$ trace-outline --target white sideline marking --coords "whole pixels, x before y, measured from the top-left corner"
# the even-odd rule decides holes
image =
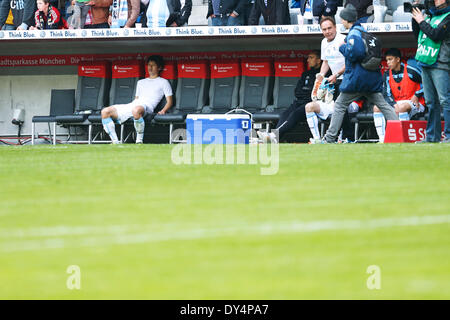
[[[17,239],[18,241],[3,242],[0,248],[0,252],[12,252],[33,250],[52,249],[71,247],[87,247],[147,243],[176,240],[186,240],[203,239],[241,235],[268,235],[282,233],[303,233],[336,230],[359,230],[383,228],[387,227],[420,226],[450,223],[450,215],[440,215],[438,216],[431,216],[396,218],[385,218],[365,220],[324,220],[305,222],[298,221],[276,222],[242,226],[232,226],[221,228],[201,228],[189,230],[181,230],[182,225],[176,225],[177,227],[162,232],[155,230],[168,225],[159,226],[155,225],[140,226],[136,225],[128,226],[120,226],[94,227],[90,226],[41,228],[10,230],[0,231],[0,238],[46,237],[45,239],[35,240]],[[93,236],[73,239],[53,238],[51,237],[65,237],[84,236],[91,235]]]

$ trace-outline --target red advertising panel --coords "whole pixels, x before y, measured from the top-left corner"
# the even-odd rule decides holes
[[[112,66],[112,78],[132,78],[136,77],[139,78],[143,76],[144,74],[144,69],[141,61],[135,60],[133,61],[118,61],[113,63]]]
[[[211,78],[215,79],[220,78],[224,78],[240,76],[241,75],[239,62],[237,61],[221,61],[217,62],[211,62]]]
[[[272,61],[268,59],[243,59],[241,63],[242,73],[243,77],[244,76],[263,77],[272,76],[274,75]]]
[[[106,61],[102,61],[98,62],[90,62],[80,63],[78,66],[78,75],[81,76],[89,77],[108,78],[111,76],[111,69],[110,64]]]
[[[413,143],[417,141],[425,140],[426,134],[426,129],[427,121],[391,121],[391,120],[387,122],[385,139],[384,142],[387,143]],[[442,120],[442,132],[444,129],[444,123]]]
[[[178,64],[178,74],[179,78],[188,78],[205,79],[209,78],[209,69],[208,62],[206,61],[180,61]]]
[[[305,65],[303,60],[275,60],[274,64],[275,70],[275,76],[278,77],[301,77],[302,74],[305,70]]]

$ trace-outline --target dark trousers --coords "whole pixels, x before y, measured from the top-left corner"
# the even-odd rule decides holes
[[[285,110],[281,115],[276,127],[279,131],[279,135],[280,139],[284,136],[283,135],[294,128],[298,122],[302,121],[306,121],[305,104],[306,106],[307,102],[295,100],[288,109]]]

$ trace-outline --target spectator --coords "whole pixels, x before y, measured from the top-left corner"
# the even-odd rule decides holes
[[[383,91],[385,99],[395,110],[398,115],[400,120],[408,120],[415,115],[425,111],[423,94],[421,74],[420,70],[408,64],[401,63],[401,54],[400,50],[396,48],[391,48],[386,53],[386,59],[389,70],[384,73],[383,83],[384,87]],[[374,122],[380,143],[384,142],[385,130],[385,120],[380,110],[374,105],[373,114]]]
[[[9,10],[9,12],[8,16],[4,25],[1,29],[2,30],[15,30],[14,24],[13,21],[13,16],[11,10]],[[1,5],[1,0],[0,1],[0,7]],[[1,24],[0,26],[1,28]]]
[[[232,26],[243,25],[244,23],[245,7],[248,1],[249,0],[208,0],[208,9],[207,18],[211,17],[213,27],[214,26]]]
[[[169,82],[165,79],[159,77],[160,72],[164,69],[164,62],[162,56],[150,56],[147,61],[147,65],[149,77],[138,81],[136,91],[136,98],[130,103],[110,106],[105,108],[101,111],[102,121],[104,129],[109,135],[114,145],[119,143],[115,129],[115,122],[123,123],[129,119],[134,117],[134,124],[137,134],[136,139],[136,143],[143,143],[143,138],[145,126],[144,116],[148,113],[152,113],[164,96],[166,97],[166,104],[158,114],[164,114],[171,107],[173,102],[172,95],[172,88]]]
[[[255,0],[244,0],[245,4],[244,5],[244,13],[242,14],[243,16],[243,25],[249,25],[249,19],[251,12],[252,9],[255,2]]]
[[[182,26],[187,25],[191,12],[192,8],[192,0],[185,0],[184,6],[182,8],[180,0],[150,0],[147,11],[146,15],[147,19],[147,27],[157,28],[158,27],[178,27]]]
[[[345,41],[340,45],[339,50],[345,58],[345,70],[343,79],[340,88],[340,94],[335,103],[335,109],[328,129],[325,138],[324,143],[335,143],[345,113],[349,104],[363,96],[367,98],[368,102],[377,105],[384,115],[387,120],[399,120],[393,109],[384,99],[382,92],[382,78],[380,70],[374,71],[370,71],[362,67],[361,62],[364,58],[366,54],[366,49],[361,34],[364,30],[360,24],[356,23],[357,17],[356,9],[350,4],[340,12],[343,26],[347,29],[350,29]]]
[[[36,0],[3,0],[0,5],[0,26],[4,26],[8,16],[10,9],[12,14],[13,18],[14,29],[19,30],[27,30],[30,26],[34,26],[34,14],[37,9],[36,4]]]
[[[58,9],[50,4],[50,0],[36,0],[38,10],[35,13],[35,26],[31,26],[29,30],[33,30],[37,29],[39,30],[56,29],[68,29],[67,23],[62,17]]]
[[[315,1],[309,0],[300,0],[298,1],[300,8],[301,14],[304,15],[307,10],[312,10],[312,14],[315,18],[314,21],[319,21],[325,17],[334,17],[336,13],[337,9],[337,0],[313,0]]]
[[[351,4],[356,8],[357,14],[357,21],[355,22],[362,23],[373,22],[374,14],[373,0],[347,0],[346,2],[346,6],[350,4]]]
[[[251,11],[249,19],[249,25],[258,25],[261,14],[264,20],[265,25],[286,25],[290,24],[289,0],[256,0]]]
[[[441,139],[441,108],[443,109],[445,122],[444,131],[445,137],[443,142],[450,143],[450,31],[450,7],[445,0],[434,0],[435,6],[430,8],[430,15],[425,19],[420,10],[413,8],[413,18],[412,25],[414,34],[418,41],[418,49],[416,54],[416,58],[422,68],[422,77],[425,100],[429,109],[429,115],[426,132],[426,142],[439,142]]]
[[[121,28],[119,27],[129,28],[133,27],[139,15],[140,11],[140,0],[113,0],[111,10],[111,28]]]
[[[77,16],[74,16],[73,19],[79,19],[79,25],[81,29],[83,29],[86,23],[86,18],[89,12],[90,8],[89,4],[88,6],[89,0],[74,0],[75,4],[75,6],[79,8],[79,10],[75,11],[73,11],[77,13]]]
[[[109,8],[112,4],[113,0],[91,0],[88,4],[91,8],[92,20],[92,24],[84,26],[87,29],[110,28],[108,21],[109,13]]]

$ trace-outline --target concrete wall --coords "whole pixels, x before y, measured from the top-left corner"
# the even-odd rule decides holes
[[[8,75],[4,76],[0,75],[0,135],[17,135],[18,130],[17,126],[12,124],[13,109],[25,109],[25,121],[21,131],[23,135],[31,135],[31,120],[34,115],[48,115],[50,110],[50,103],[51,89],[75,89],[77,85],[77,74],[69,75],[65,75]],[[43,134],[48,133],[48,127],[44,124],[37,124],[38,132]],[[64,132],[62,128],[57,132]]]

